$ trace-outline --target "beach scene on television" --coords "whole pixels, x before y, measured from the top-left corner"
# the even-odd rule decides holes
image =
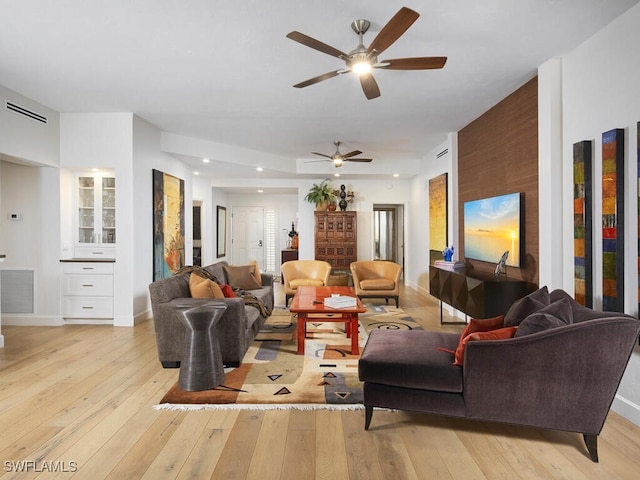
[[[521,224],[520,193],[513,193],[464,203],[464,254],[466,258],[495,263],[499,261],[505,251],[509,251],[506,265],[520,267]]]

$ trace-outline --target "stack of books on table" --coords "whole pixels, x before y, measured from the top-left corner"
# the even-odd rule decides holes
[[[461,268],[465,266],[465,262],[461,261],[451,261],[439,260],[435,260],[434,262],[434,266],[440,267],[453,268]]]
[[[338,295],[334,296],[328,297],[324,299],[324,303],[325,307],[335,308],[337,309],[342,308],[346,308],[355,307],[357,304],[355,297]]]

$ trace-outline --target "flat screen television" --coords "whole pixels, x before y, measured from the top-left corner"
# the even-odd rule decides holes
[[[499,262],[505,251],[509,251],[505,265],[516,267],[520,267],[523,241],[522,215],[523,197],[522,193],[513,193],[504,195],[464,202],[464,258],[494,263]]]

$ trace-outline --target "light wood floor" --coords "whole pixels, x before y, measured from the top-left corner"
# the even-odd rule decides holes
[[[162,370],[157,359],[152,321],[133,328],[115,328],[107,326],[21,327],[3,326],[6,347],[0,350],[0,472],[1,478],[69,478],[75,474],[59,470],[76,470],[75,478],[100,479],[200,479],[368,479],[619,479],[637,478],[640,467],[640,428],[611,412],[599,440],[600,464],[590,462],[580,434],[525,428],[399,412],[375,411],[370,432],[363,431],[364,415],[363,411],[202,411],[188,412],[156,411],[152,407],[177,379],[178,370]],[[403,289],[400,305],[426,328],[440,329],[438,304],[410,289]],[[30,474],[16,473],[20,462],[30,461]],[[446,326],[447,331],[461,331],[461,326]],[[276,302],[285,303],[278,288]]]

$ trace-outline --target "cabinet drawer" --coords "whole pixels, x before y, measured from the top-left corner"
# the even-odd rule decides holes
[[[68,274],[63,276],[63,295],[94,296],[113,296],[113,275],[76,275]]]
[[[113,301],[112,297],[64,297],[63,302],[63,318],[113,318]]]
[[[115,258],[115,246],[95,245],[97,246],[81,246],[75,247],[74,252],[74,257],[79,259],[92,258]]]
[[[63,273],[68,274],[113,274],[114,270],[114,263],[90,262],[63,262]]]

